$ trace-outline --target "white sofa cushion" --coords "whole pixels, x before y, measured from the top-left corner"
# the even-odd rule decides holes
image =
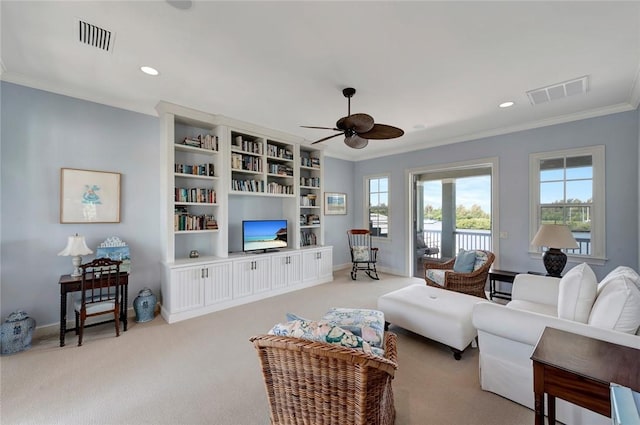
[[[598,294],[591,312],[588,323],[594,326],[633,334],[637,332],[640,325],[640,277],[632,268],[620,266],[607,275],[598,286]]]
[[[555,305],[551,305],[523,300],[514,300],[509,302],[506,306],[510,308],[515,309],[531,312],[547,315],[553,317],[557,317],[557,309]]]
[[[597,279],[594,273],[587,263],[583,263],[574,267],[568,272],[562,278],[559,284],[558,305],[557,313],[560,318],[586,323],[588,322],[590,313],[596,297],[597,289]]]

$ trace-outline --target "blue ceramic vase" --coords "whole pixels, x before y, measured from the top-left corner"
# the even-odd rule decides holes
[[[136,317],[135,321],[139,323],[150,321],[154,319],[155,306],[157,301],[156,297],[153,293],[149,288],[145,288],[140,291],[138,295],[134,300],[133,305]]]
[[[3,355],[16,353],[30,349],[34,330],[36,325],[35,320],[22,310],[19,310],[10,314],[1,326],[0,345],[0,353]]]

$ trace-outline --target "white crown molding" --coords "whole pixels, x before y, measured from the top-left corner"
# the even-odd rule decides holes
[[[393,150],[378,151],[368,154],[364,152],[357,159],[353,158],[350,160],[355,161],[366,160],[403,153],[416,151],[444,145],[452,144],[502,135],[560,124],[624,112],[635,110],[637,107],[627,103],[620,104],[564,115],[513,126],[497,128],[444,139],[434,140],[424,139],[420,141],[415,141],[407,143],[403,148],[394,147]],[[326,155],[333,156],[327,152]]]
[[[134,102],[115,102],[109,98],[97,96],[88,96],[80,89],[58,88],[49,83],[34,79],[9,71],[5,71],[0,76],[0,80],[15,84],[49,92],[82,100],[131,111],[147,115],[159,116],[152,105],[150,108],[144,107]]]

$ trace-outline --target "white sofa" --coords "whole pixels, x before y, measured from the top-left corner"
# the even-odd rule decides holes
[[[622,345],[640,349],[640,330],[622,332],[611,329],[617,326],[637,327],[640,322],[640,277],[628,267],[614,269],[600,284],[596,282],[582,287],[576,287],[576,279],[568,283],[565,275],[562,290],[561,279],[520,273],[514,280],[512,292],[512,301],[505,305],[486,302],[475,305],[472,318],[478,333],[480,379],[482,389],[493,392],[530,408],[534,409],[533,377],[531,356],[539,338],[545,327],[551,327]],[[558,399],[556,405],[557,419],[566,424],[611,424],[611,419]],[[623,284],[618,282],[604,290],[615,276],[615,272],[622,273]],[[580,266],[585,272],[586,280],[595,280],[592,270]],[[567,309],[570,316],[575,314],[574,320],[558,317],[558,311],[562,317],[567,317]],[[612,300],[619,304],[624,301],[624,306],[610,304]]]

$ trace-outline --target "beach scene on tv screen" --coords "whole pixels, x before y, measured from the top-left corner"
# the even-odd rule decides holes
[[[286,221],[279,220],[277,221],[250,221],[244,222],[244,251],[271,249],[276,248],[287,248],[287,232]]]

